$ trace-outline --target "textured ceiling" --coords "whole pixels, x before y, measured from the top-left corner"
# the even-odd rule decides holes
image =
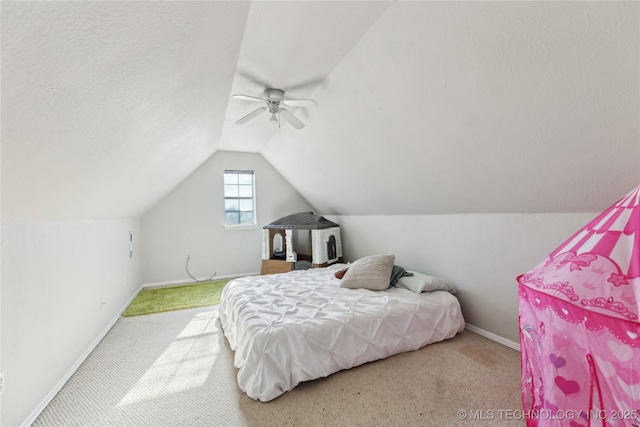
[[[477,212],[587,212],[600,211],[640,182],[640,2],[247,2],[2,2],[2,220],[45,218],[94,219],[142,215],[217,150],[260,152],[322,214],[439,214]],[[292,110],[308,126],[299,131],[284,122],[280,128],[269,123],[266,113],[240,127],[233,122],[258,106],[252,103],[229,98],[233,93],[261,96],[266,85],[285,89],[287,97],[316,99],[318,107]]]
[[[138,216],[163,197],[215,151],[222,127],[250,6],[245,2],[96,2],[55,1],[51,2],[2,2],[2,219],[60,218],[87,219]]]

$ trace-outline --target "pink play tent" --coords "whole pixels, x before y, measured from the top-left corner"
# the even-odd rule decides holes
[[[519,320],[521,351],[523,409],[528,426],[640,426],[640,186],[624,197],[577,232],[531,271],[518,277],[519,287]]]

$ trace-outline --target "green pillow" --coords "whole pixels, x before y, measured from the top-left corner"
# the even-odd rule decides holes
[[[390,286],[395,286],[400,278],[402,277],[409,276],[413,276],[413,273],[406,271],[404,268],[397,265],[394,265],[392,269],[392,270],[390,278]]]

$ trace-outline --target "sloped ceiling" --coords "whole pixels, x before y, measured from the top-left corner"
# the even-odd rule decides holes
[[[2,2],[2,220],[44,218],[110,218],[142,215],[217,150],[259,152],[323,214],[436,214],[478,212],[598,212],[640,182],[640,2],[278,2],[206,1],[202,2]],[[315,98],[319,107],[291,110],[308,125],[301,130],[270,125],[266,114],[238,127],[234,122],[257,106],[249,102],[229,99],[233,93],[261,96],[265,86],[283,88],[289,98]]]
[[[313,96],[320,105],[308,113],[306,129],[295,132],[286,127],[264,147],[262,153],[322,214],[419,214],[565,212],[599,212],[640,183],[640,2],[397,2],[393,4],[331,73]]]
[[[138,216],[142,214],[215,152],[224,120],[250,5],[246,2],[222,2],[55,1],[51,2],[2,2],[2,220],[40,218],[85,219]]]

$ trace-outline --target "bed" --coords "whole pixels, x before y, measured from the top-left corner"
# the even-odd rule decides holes
[[[336,372],[404,352],[418,349],[426,345],[453,337],[465,327],[458,300],[449,291],[417,292],[393,287],[386,290],[344,289],[335,275],[345,264],[338,264],[329,267],[234,279],[225,286],[221,299],[219,314],[222,327],[231,349],[235,351],[234,363],[238,371],[237,377],[239,386],[248,396],[256,400],[269,401],[294,388],[301,382],[324,377]]]

